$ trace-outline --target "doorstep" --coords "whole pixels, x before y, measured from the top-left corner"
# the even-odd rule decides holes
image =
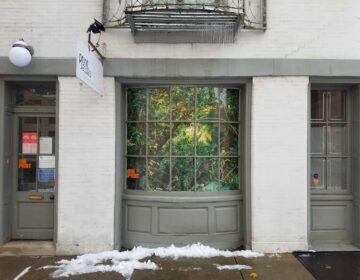
[[[55,256],[55,244],[51,241],[10,241],[0,246],[0,256]]]

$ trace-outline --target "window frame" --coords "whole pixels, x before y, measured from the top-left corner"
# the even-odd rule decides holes
[[[352,91],[350,85],[336,84],[314,84],[310,86],[309,109],[309,159],[309,185],[311,194],[318,195],[342,195],[351,194],[353,189],[352,168],[352,161],[351,163],[353,146],[352,139],[352,119],[353,115],[351,103],[352,97]],[[326,101],[324,112],[327,115],[324,121],[318,120],[312,120],[311,115],[311,95],[313,90],[329,91],[336,90],[345,91],[346,98],[345,103],[345,120],[343,121],[330,120],[328,116],[329,101]],[[343,158],[348,160],[348,165],[346,171],[346,177],[347,185],[346,189],[338,190],[328,190],[328,171],[329,173],[328,160],[332,158]],[[345,124],[347,129],[346,136],[347,152],[343,155],[329,155],[328,148],[328,140],[329,126],[334,125]],[[312,154],[312,145],[311,140],[312,136],[311,129],[313,124],[326,124],[325,137],[325,151],[323,155]],[[325,189],[317,189],[312,187],[312,158],[325,158],[326,163],[325,172]]]
[[[229,83],[205,82],[195,83],[179,82],[157,83],[138,83],[134,82],[127,84],[123,84],[122,88],[124,107],[123,113],[124,129],[123,128],[124,141],[123,145],[124,151],[124,175],[122,180],[123,184],[123,193],[128,194],[154,195],[167,196],[172,195],[177,196],[181,195],[188,196],[201,196],[205,195],[216,196],[221,192],[223,194],[243,194],[245,191],[246,154],[245,148],[246,144],[246,137],[245,133],[246,129],[247,116],[246,101],[247,83]],[[155,88],[170,88],[174,86],[185,87],[204,87],[238,89],[239,91],[239,113],[237,121],[230,121],[227,123],[236,123],[238,127],[238,153],[236,156],[216,155],[204,155],[206,156],[196,155],[195,148],[192,158],[198,158],[202,157],[207,158],[238,158],[238,166],[239,186],[237,190],[211,191],[196,191],[195,189],[190,191],[181,191],[173,190],[169,191],[165,190],[152,190],[148,189],[142,190],[127,189],[127,161],[128,157],[127,150],[127,139],[128,109],[127,90],[133,88],[144,88],[148,89]],[[143,123],[169,123],[170,127],[174,121],[172,119],[171,109],[170,112],[171,120],[148,120],[148,113],[145,121],[137,121]],[[175,122],[186,122],[194,124],[212,122],[207,120],[199,121],[194,117],[191,121],[177,120]],[[160,157],[173,158],[190,157],[186,156],[172,155],[170,150],[168,155],[151,155],[151,157]],[[171,163],[169,163],[169,179],[171,183]],[[146,156],[130,155],[135,158],[140,157],[149,157],[148,151]],[[194,174],[194,184],[193,188],[195,188],[196,176]],[[196,102],[195,100],[194,107],[194,113],[195,115]],[[213,123],[220,123],[220,119],[218,119]],[[220,125],[218,130],[219,136],[221,132]],[[194,170],[196,170],[196,163],[194,160]],[[168,108],[172,107],[171,100]],[[147,150],[147,139],[145,143]],[[196,137],[194,140],[194,145],[196,142]],[[220,137],[217,142],[221,142]],[[218,168],[220,174],[220,165]],[[221,179],[219,174],[219,183]],[[170,133],[170,139],[172,136],[170,131]]]

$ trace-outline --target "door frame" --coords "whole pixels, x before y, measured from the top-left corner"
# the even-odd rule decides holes
[[[350,97],[347,101],[348,109],[348,116],[352,117],[352,107],[350,103],[350,98],[353,98],[354,90],[357,86],[359,90],[358,94],[360,95],[360,79],[328,77],[310,77],[308,88],[308,112],[307,116],[308,128],[308,147],[307,152],[308,156],[307,163],[307,171],[308,175],[307,180],[307,199],[308,203],[307,208],[308,223],[307,221],[308,243],[310,249],[312,248],[311,229],[312,224],[311,205],[311,199],[312,195],[311,190],[311,118],[311,90],[322,87],[332,89],[336,89],[343,88],[347,90]],[[342,192],[340,196],[349,197],[352,195],[352,206],[357,200],[359,203],[360,197],[356,197],[355,188],[356,187],[358,193],[360,190],[360,186],[356,186],[352,183],[354,174],[349,175],[349,188],[346,192]],[[354,207],[351,207],[352,222],[352,239],[352,246],[360,246],[356,244],[355,227],[359,227],[360,220],[356,222],[354,218],[356,217]],[[350,154],[353,158],[354,143],[352,141],[353,128],[348,132],[351,147]],[[333,195],[335,199],[339,195],[338,191]],[[351,166],[348,168],[353,172],[353,167]],[[353,125],[351,121],[351,127]]]
[[[12,176],[12,186],[11,217],[11,239],[18,239],[15,237],[15,232],[17,231],[17,227],[16,223],[18,214],[16,205],[18,197],[17,193],[18,181],[18,175],[17,158],[19,151],[19,144],[21,140],[18,133],[19,123],[19,118],[24,117],[33,117],[37,118],[46,117],[56,117],[55,107],[54,110],[40,110],[36,108],[16,110],[16,107],[12,115],[13,139],[12,159],[13,157]],[[46,193],[45,196],[49,196],[52,194],[56,196],[55,189],[56,191],[56,183],[57,169],[55,166],[55,188],[54,192],[50,194]],[[55,198],[53,202],[54,208],[54,215],[53,220],[54,224],[52,236],[53,241],[55,226]],[[55,148],[55,160],[57,159],[56,154],[56,145]],[[26,112],[15,112],[17,111],[28,111]],[[57,136],[55,131],[55,140]],[[55,128],[56,126],[56,120],[55,122]],[[23,195],[25,196],[25,192]]]
[[[58,173],[59,127],[59,85],[57,76],[47,76],[6,76],[0,77],[0,113],[11,112],[14,119],[14,113],[25,113],[27,109],[14,109],[14,107],[10,107],[5,104],[5,98],[7,97],[11,99],[11,84],[26,82],[40,83],[44,82],[48,83],[52,81],[55,85],[56,91],[56,106],[52,111],[53,115],[56,119],[55,132],[56,135],[55,140],[55,153],[56,159],[55,166],[56,170],[55,179],[54,219],[54,226],[52,242],[56,245],[57,239],[57,234],[58,222],[57,218],[58,208]],[[0,234],[0,245],[5,243],[11,240],[12,229],[13,205],[10,206],[11,210],[9,214],[10,216],[6,224],[0,223],[0,232],[8,228],[10,233],[7,237]],[[3,186],[2,178],[4,170],[4,165],[1,164],[3,159],[0,157],[0,179],[1,179],[0,186],[4,187],[0,189],[0,198],[5,194],[3,194],[5,186]],[[14,189],[14,181],[10,184],[12,188],[11,193],[11,202],[14,201],[13,193]],[[4,125],[0,116],[0,131],[2,135],[4,130]],[[0,155],[5,148],[0,136]],[[49,113],[49,111],[38,109],[37,113]],[[13,167],[15,159],[11,157]],[[13,169],[10,176],[14,177]],[[12,125],[14,124],[14,120],[12,120]],[[1,212],[4,209],[0,209]]]

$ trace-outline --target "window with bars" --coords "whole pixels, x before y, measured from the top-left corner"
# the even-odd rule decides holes
[[[211,191],[236,190],[240,189],[241,141],[240,135],[241,127],[241,99],[240,88],[227,88],[207,86],[171,86],[167,87],[127,88],[127,153],[127,188],[135,190],[164,191]]]
[[[348,106],[348,98],[347,90],[343,89],[329,89],[311,90],[311,186],[313,190],[326,191],[341,191],[349,189],[350,167],[350,145],[349,128],[350,122]]]

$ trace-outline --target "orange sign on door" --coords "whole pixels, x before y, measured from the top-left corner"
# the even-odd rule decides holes
[[[29,163],[25,160],[27,159],[19,159],[18,168],[21,169],[30,169],[32,166],[33,165]]]

